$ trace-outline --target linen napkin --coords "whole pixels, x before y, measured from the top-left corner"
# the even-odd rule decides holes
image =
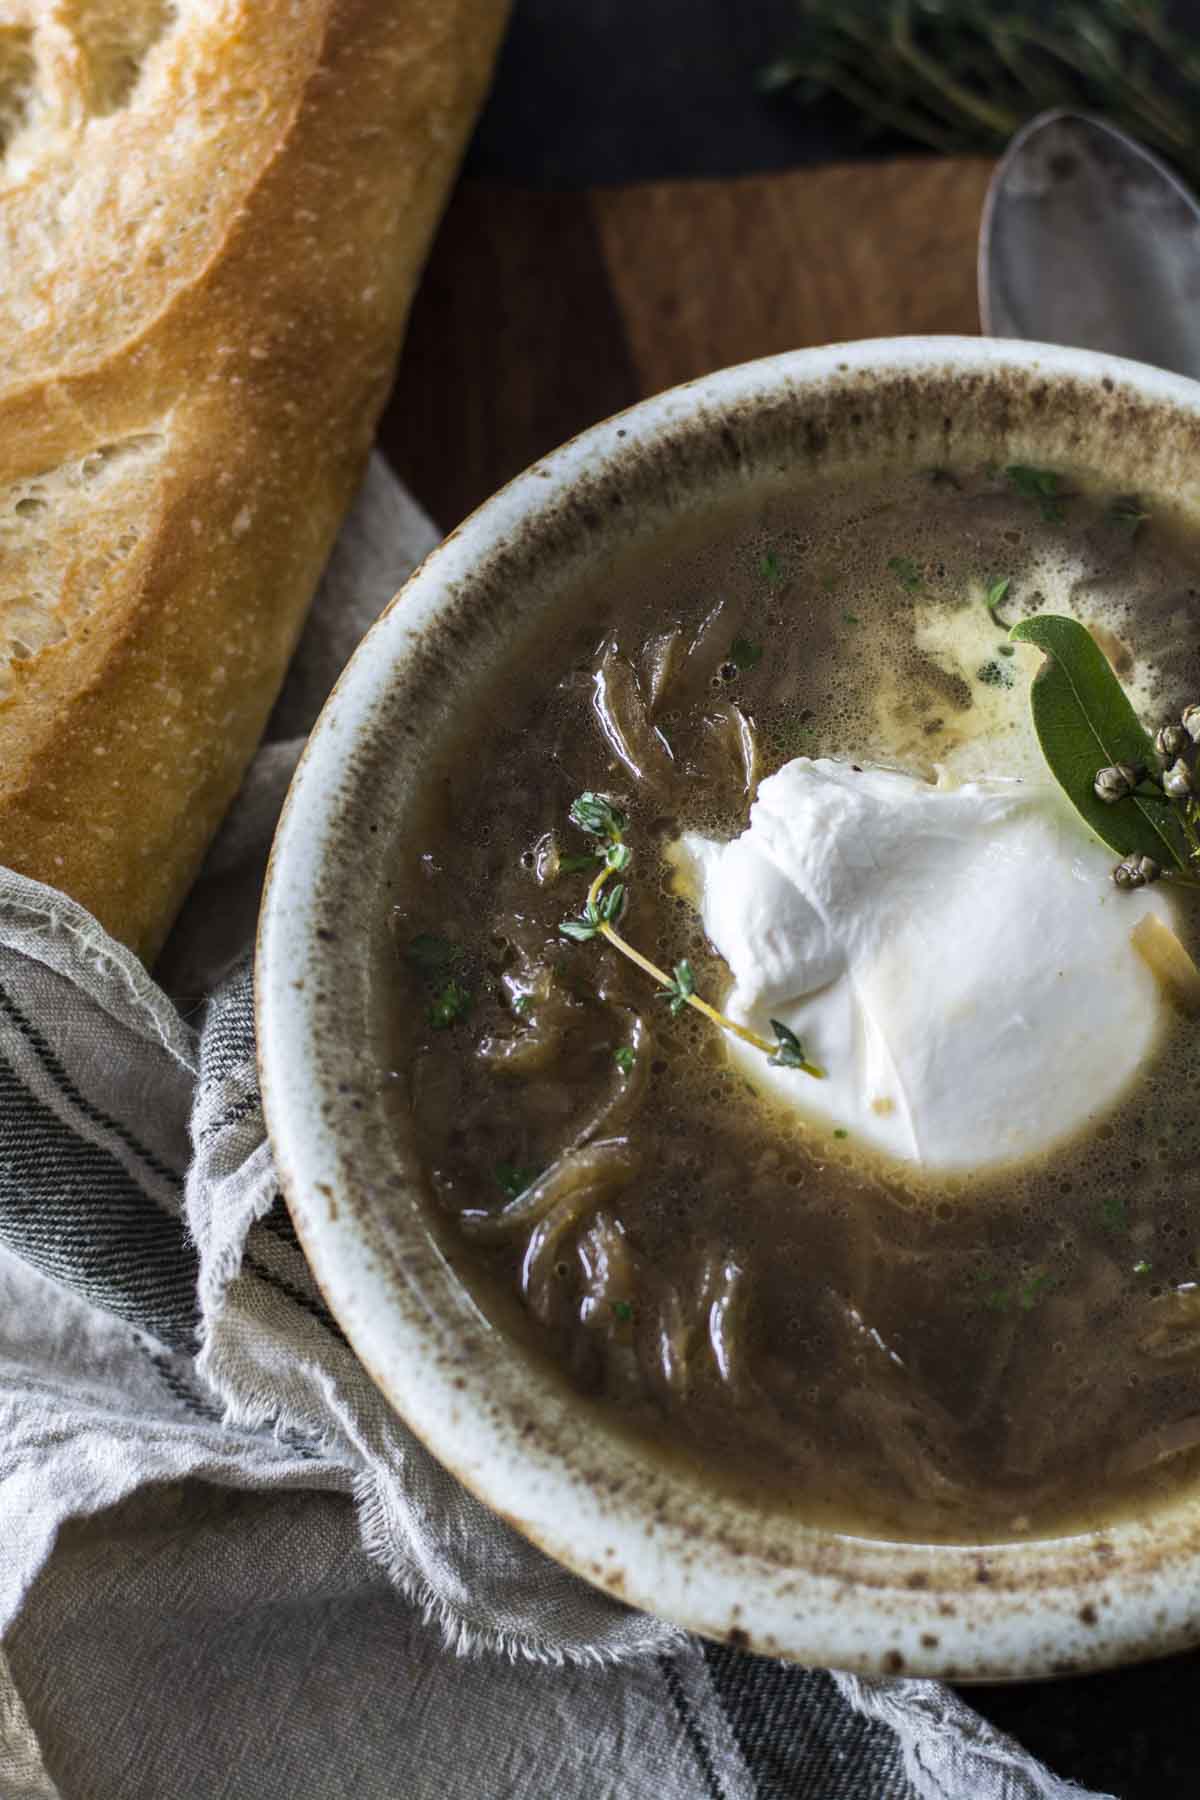
[[[669,1800],[1058,1800],[1070,1791],[937,1683],[870,1681],[795,1668],[710,1645],[608,1599],[558,1568],[466,1493],[410,1435],[361,1370],[309,1274],[275,1182],[255,1077],[249,943],[272,829],[306,731],[355,642],[436,538],[429,522],[376,458],[336,548],[268,735],[167,949],[157,982],[83,910],[52,890],[0,871],[0,1796],[5,1800],[394,1800],[501,1800],[508,1795]]]

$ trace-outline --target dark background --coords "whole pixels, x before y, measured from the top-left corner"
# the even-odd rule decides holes
[[[785,96],[765,97],[755,87],[760,68],[789,49],[795,0],[519,0],[491,94],[418,302],[384,439],[393,462],[446,528],[502,480],[568,435],[669,380],[706,366],[706,339],[693,320],[692,365],[638,354],[641,339],[689,326],[688,295],[655,276],[655,207],[605,190],[630,184],[744,176],[858,158],[921,154],[897,139],[866,139],[854,121],[828,104],[803,111]],[[1188,1654],[1132,1670],[1058,1682],[970,1689],[966,1698],[1064,1776],[1126,1800],[1172,1800],[1200,1792],[1200,1754],[1193,1708],[1200,1656]],[[844,183],[846,209],[828,256],[860,259],[840,337],[883,330],[973,329],[968,248],[987,172],[983,165],[942,173],[923,164],[879,169],[869,188]],[[709,1662],[765,1796],[788,1800],[788,1772],[768,1767],[756,1745],[762,1708],[790,1717],[801,1734],[814,1707],[811,1675],[714,1647]],[[814,188],[783,186],[777,212],[763,211],[775,190],[739,186],[735,203],[758,207],[755,277],[761,290],[774,231],[783,284],[799,281],[824,244],[811,209],[838,218],[843,176],[813,172]],[[785,294],[744,306],[747,355],[794,343]],[[888,304],[887,237],[916,231],[921,286],[898,297],[892,324]],[[660,216],[678,232],[682,261],[706,228],[707,189],[680,227],[680,196],[663,195]],[[710,272],[718,297],[738,292],[738,240],[726,218]],[[785,256],[793,201],[797,231],[809,230],[806,257]],[[742,342],[709,332],[717,361],[736,360]],[[903,217],[904,197],[921,183],[929,198]],[[648,286],[631,306],[622,267]],[[620,241],[622,208],[634,221]],[[752,1688],[755,1717],[742,1717]]]

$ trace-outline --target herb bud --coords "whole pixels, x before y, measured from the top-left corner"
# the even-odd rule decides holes
[[[1106,803],[1115,803],[1131,794],[1141,778],[1141,770],[1125,762],[1101,768],[1094,779],[1094,791],[1098,799]]]
[[[1125,889],[1133,889],[1152,883],[1160,878],[1162,873],[1161,867],[1151,856],[1134,854],[1120,862],[1113,871],[1113,880],[1118,887]]]
[[[1179,758],[1162,776],[1163,791],[1172,798],[1186,798],[1193,791],[1193,779],[1191,770],[1183,759]]]
[[[1161,728],[1155,737],[1155,746],[1158,753],[1165,763],[1169,764],[1182,755],[1189,747],[1189,735],[1182,725],[1170,724]]]
[[[1200,705],[1194,703],[1185,708],[1182,714],[1181,723],[1193,742],[1200,743]]]
[[[1118,888],[1126,890],[1138,888],[1146,884],[1146,877],[1141,868],[1142,858],[1135,856],[1123,860],[1116,865],[1112,873],[1112,878]]]

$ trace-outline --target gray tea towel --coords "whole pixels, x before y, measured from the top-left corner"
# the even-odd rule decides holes
[[[557,1568],[459,1487],[406,1431],[360,1368],[311,1279],[277,1190],[256,1087],[248,946],[271,830],[305,732],[353,644],[435,538],[431,526],[376,459],[335,553],[265,743],[154,979],[72,901],[8,872],[0,880],[0,1800],[501,1800],[507,1796],[637,1800],[1050,1800],[1069,1791],[936,1683],[866,1681],[794,1668],[707,1645],[611,1601]]]

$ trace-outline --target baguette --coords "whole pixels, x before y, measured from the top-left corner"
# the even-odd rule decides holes
[[[68,893],[149,962],[157,952],[258,741],[338,526],[364,468],[420,267],[490,72],[508,0],[8,0],[0,0],[0,862]]]

